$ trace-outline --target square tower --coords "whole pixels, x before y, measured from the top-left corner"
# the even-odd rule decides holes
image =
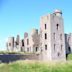
[[[65,48],[65,43],[64,28],[63,23],[62,12],[59,10],[55,10],[53,14],[49,14],[45,16],[42,16],[40,20],[40,24],[41,38],[41,59],[44,60],[66,60],[66,55],[65,51],[66,53]]]

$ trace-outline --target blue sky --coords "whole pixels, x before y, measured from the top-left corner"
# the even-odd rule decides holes
[[[63,14],[64,22],[64,27],[65,33],[69,33],[72,32],[72,0],[0,0],[0,50],[4,50],[6,49],[5,44],[6,41],[9,36],[15,36],[15,38],[17,34],[21,34],[20,35],[22,39],[24,35],[24,32],[30,32],[32,28],[36,28],[39,29],[40,25],[40,18],[41,16],[46,14],[51,13],[56,9],[58,9],[62,10]]]

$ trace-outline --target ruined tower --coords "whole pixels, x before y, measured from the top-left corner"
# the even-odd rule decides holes
[[[41,42],[42,45],[40,46],[42,47],[41,50],[41,60],[65,60],[66,58],[65,53],[66,55],[65,46],[65,39],[64,32],[64,28],[63,24],[65,24],[63,22],[62,11],[58,10],[55,10],[54,13],[46,15],[41,17],[40,22],[41,36],[42,34],[41,39],[42,44]]]
[[[14,37],[10,37],[8,38],[7,47],[8,47],[7,50],[11,52],[14,51]]]

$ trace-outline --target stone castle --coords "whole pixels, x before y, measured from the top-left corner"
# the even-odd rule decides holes
[[[24,39],[21,40],[19,35],[18,34],[16,39],[13,37],[9,37],[7,43],[6,42],[7,50],[10,52],[21,52],[34,53],[39,54],[40,61],[41,60],[66,60],[66,55],[72,52],[72,36],[71,32],[70,34],[65,34],[64,31],[64,24],[62,15],[62,11],[58,10],[56,10],[52,13],[47,15],[42,16],[40,19],[40,28],[39,32],[38,29],[32,29],[31,33],[30,34],[29,36],[27,32],[24,33]]]

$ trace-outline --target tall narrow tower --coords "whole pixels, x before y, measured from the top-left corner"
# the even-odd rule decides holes
[[[53,14],[49,14],[45,16],[42,16],[40,20],[40,28],[42,32],[41,36],[42,34],[41,38],[42,42],[41,40],[42,44],[41,57],[42,60],[65,60],[66,59],[65,52],[65,42],[64,31],[63,20],[62,15],[62,11],[58,10],[55,10]]]
[[[20,40],[20,36],[18,34],[16,40],[17,45],[19,45]]]

